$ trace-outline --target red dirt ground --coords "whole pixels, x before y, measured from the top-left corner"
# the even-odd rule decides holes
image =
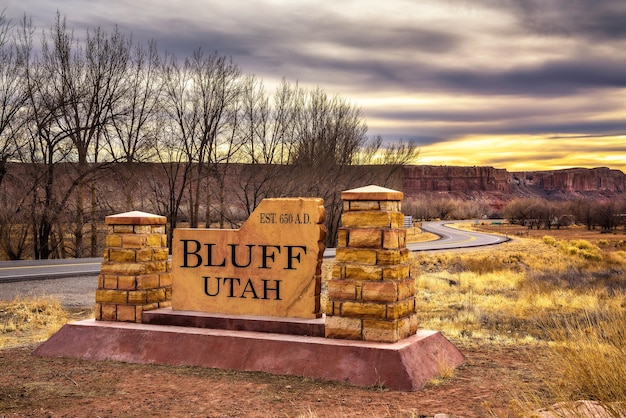
[[[452,341],[465,354],[467,361],[450,377],[437,384],[429,384],[418,392],[400,392],[379,388],[365,388],[299,377],[278,376],[261,373],[225,371],[195,367],[178,367],[89,361],[76,359],[40,358],[32,355],[36,345],[0,350],[0,369],[2,373],[0,384],[0,417],[162,417],[169,416],[226,417],[256,417],[265,416],[288,417],[431,417],[438,413],[447,413],[454,417],[515,416],[511,402],[518,390],[538,386],[538,380],[534,378],[531,365],[539,357],[535,347],[522,346],[506,348],[485,347],[480,349],[465,347],[470,342]]]

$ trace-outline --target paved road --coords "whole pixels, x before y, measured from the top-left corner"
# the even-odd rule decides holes
[[[14,261],[0,262],[0,283],[34,280],[56,279],[60,278],[94,276],[99,274],[102,258],[85,258],[81,259]],[[436,222],[425,222],[421,225],[423,230],[440,236],[439,240],[410,244],[406,245],[410,251],[417,251],[440,250],[483,246],[496,244],[509,240],[502,236],[462,230],[449,227],[456,222],[448,221],[438,221]],[[335,248],[328,248],[324,254],[325,259],[335,257]]]
[[[101,265],[103,258],[82,258],[80,259],[31,260],[9,261],[0,262],[0,283],[28,280],[37,280],[56,279],[62,277],[69,277],[99,275]]]
[[[408,244],[407,247],[412,251],[424,251],[452,249],[476,247],[493,245],[502,243],[508,241],[508,237],[458,229],[451,226],[459,221],[435,221],[433,222],[426,222],[422,224],[422,230],[439,236],[439,240]]]

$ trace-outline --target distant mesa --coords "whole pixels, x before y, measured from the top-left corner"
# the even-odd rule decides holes
[[[574,198],[578,196],[601,197],[609,198],[626,192],[626,175],[621,171],[604,167],[596,168],[577,168],[558,170],[513,172],[486,166],[465,167],[453,166],[406,166],[402,174],[402,189],[406,198],[410,199],[432,193],[462,198],[482,197],[495,202],[506,202],[515,197],[538,197],[557,200]]]

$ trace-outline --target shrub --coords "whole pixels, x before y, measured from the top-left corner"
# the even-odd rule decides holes
[[[554,237],[550,236],[544,236],[543,238],[543,242],[548,245],[552,246],[556,246],[557,242],[557,241]]]

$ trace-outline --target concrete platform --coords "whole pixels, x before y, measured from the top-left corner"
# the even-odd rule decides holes
[[[188,327],[85,320],[67,324],[36,350],[35,355],[45,357],[70,357],[94,360],[109,360],[133,363],[197,366],[246,371],[259,371],[277,374],[303,376],[344,382],[362,386],[383,385],[394,390],[409,391],[419,390],[429,379],[439,374],[442,368],[455,367],[463,362],[464,357],[440,332],[421,330],[415,335],[396,343],[384,343],[331,339],[307,336]]]

